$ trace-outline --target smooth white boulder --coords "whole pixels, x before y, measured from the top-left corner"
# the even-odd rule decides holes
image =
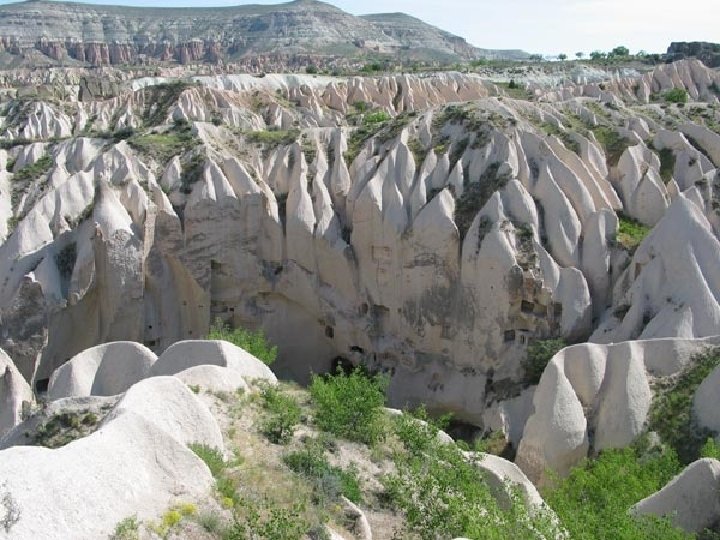
[[[152,375],[173,375],[194,366],[205,365],[215,365],[230,368],[245,378],[246,382],[258,379],[274,383],[278,380],[268,366],[258,359],[242,349],[228,342],[208,340],[191,340],[178,342],[172,345],[164,352],[160,356],[151,371]]]
[[[28,405],[33,402],[33,395],[30,387],[10,358],[1,348],[0,350],[0,437],[17,425],[22,421],[22,417],[24,402]]]
[[[134,384],[148,376],[151,368],[157,358],[153,352],[139,343],[125,341],[102,344],[83,351],[55,370],[51,377],[48,389],[48,395],[51,400],[67,397],[116,395],[124,392]]]
[[[181,443],[187,445],[193,443],[204,444],[222,451],[224,447],[222,434],[216,420],[206,405],[178,379],[174,377],[152,377],[138,383],[128,390],[118,403],[109,417],[110,420],[129,411],[151,421]]]
[[[506,492],[508,484],[519,489],[524,501],[528,506],[539,507],[543,506],[544,502],[537,489],[519,467],[515,464],[498,456],[490,454],[474,454],[473,462],[475,466],[481,469],[487,473],[486,477],[493,488],[499,492]],[[510,504],[512,499],[508,498],[500,498],[499,502],[506,504]]]
[[[659,491],[642,500],[632,507],[631,512],[636,515],[652,515],[660,517],[667,516],[674,525],[688,532],[700,532],[716,524],[720,517],[720,498],[718,494],[720,487],[720,462],[710,458],[703,458],[691,464]]]
[[[246,391],[250,388],[242,375],[233,369],[214,365],[202,365],[191,367],[173,375],[188,386],[196,386],[203,390],[215,392],[234,392],[240,389]]]

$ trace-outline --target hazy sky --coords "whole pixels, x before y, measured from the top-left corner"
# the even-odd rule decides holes
[[[626,45],[631,51],[664,52],[671,41],[709,41],[720,42],[720,0],[693,0],[687,3],[675,0],[352,0],[333,0],[329,2],[354,14],[403,11],[465,38],[476,46],[487,48],[519,48],[531,52],[550,54],[566,53],[571,56],[577,51],[609,50],[618,45]],[[252,3],[271,4],[280,3],[272,0],[94,0],[87,3],[151,6],[222,6]],[[11,0],[0,0],[0,4],[11,3]]]

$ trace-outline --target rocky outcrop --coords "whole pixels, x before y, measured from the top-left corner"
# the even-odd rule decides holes
[[[658,492],[642,500],[632,507],[631,512],[637,515],[647,515],[661,517],[666,517],[676,526],[688,532],[699,533],[716,525],[720,517],[720,501],[717,495],[720,484],[720,462],[714,459],[707,458],[696,461],[690,465]]]
[[[0,451],[0,475],[3,479],[0,489],[6,509],[12,508],[12,515],[7,528],[0,533],[4,538],[23,539],[71,536],[80,540],[109,536],[118,522],[133,514],[150,519],[162,513],[172,504],[191,501],[207,496],[214,482],[207,466],[186,445],[193,441],[222,449],[222,439],[217,423],[204,404],[177,379],[160,377],[143,381],[132,387],[114,408],[96,432],[56,449],[28,446],[17,446]]]
[[[516,463],[535,484],[545,484],[548,469],[563,475],[591,453],[610,448],[622,448],[631,444],[645,429],[653,395],[649,382],[655,378],[671,377],[689,366],[695,356],[720,343],[720,337],[703,339],[661,339],[604,345],[588,343],[567,347],[554,356],[543,373],[533,399],[534,411],[526,422],[518,448]],[[708,412],[715,400],[706,396],[717,389],[712,387],[713,379],[709,378],[702,393],[698,392],[696,399],[696,409]],[[714,413],[708,413],[700,419],[712,430]]]
[[[96,396],[111,396],[121,394],[133,385],[148,376],[151,368],[157,358],[154,353],[141,345],[131,342],[113,342],[88,349],[77,355],[54,372],[49,382],[48,397],[54,400],[67,397]]]
[[[32,392],[27,382],[22,376],[6,353],[0,349],[0,405],[0,437],[16,426],[23,420],[24,413],[28,411],[33,400]]]
[[[518,447],[534,400],[561,401],[577,412],[565,366],[557,369],[558,395],[530,389],[525,362],[529,342],[560,337],[573,341],[615,342],[637,338],[713,336],[719,334],[716,245],[720,222],[717,216],[715,134],[690,113],[705,102],[682,108],[643,108],[621,89],[633,84],[629,78],[594,98],[537,94],[538,102],[493,96],[501,90],[475,74],[443,73],[425,77],[405,75],[371,78],[314,77],[307,75],[210,75],[187,78],[144,77],[126,80],[119,95],[111,99],[27,108],[42,115],[32,126],[57,126],[62,114],[73,121],[72,130],[120,130],[114,140],[106,133],[25,144],[19,137],[28,124],[17,101],[8,102],[5,129],[16,145],[5,157],[16,162],[0,181],[19,186],[13,179],[28,164],[50,162],[49,168],[0,200],[11,209],[13,229],[0,249],[0,294],[4,347],[17,347],[19,368],[28,381],[42,387],[58,367],[83,350],[108,341],[135,340],[159,354],[176,342],[201,338],[217,318],[231,325],[262,329],[279,347],[277,372],[303,382],[345,360],[390,374],[389,397],[394,406],[426,404],[434,412],[446,412],[487,429],[502,429]],[[716,74],[695,62],[682,62],[647,73],[649,87],[683,87],[698,99]],[[603,423],[597,435],[600,446],[618,444],[635,434],[643,416],[623,415],[603,405],[596,410]],[[631,400],[622,380],[643,381],[641,365],[609,364],[601,369],[609,396],[623,407]],[[584,452],[585,412],[568,416],[567,438],[553,453]],[[629,248],[616,237],[631,217],[653,231]],[[675,131],[654,118],[655,112],[684,118]],[[79,85],[82,74],[68,71],[65,76]],[[195,365],[179,363],[168,375]]]

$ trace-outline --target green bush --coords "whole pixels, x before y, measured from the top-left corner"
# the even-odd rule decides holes
[[[644,453],[640,445],[631,448],[603,451],[597,459],[587,461],[572,470],[566,479],[558,481],[556,487],[545,490],[543,494],[545,500],[555,512],[572,540],[586,540],[607,539],[620,540],[689,539],[694,537],[674,528],[666,520],[633,518],[628,511],[632,505],[662,488],[678,472],[680,466],[675,452],[670,449]]]
[[[720,461],[720,447],[715,441],[712,437],[708,437],[705,443],[701,448],[699,457],[704,458],[712,458]]]
[[[196,443],[191,443],[189,447],[198,457],[204,461],[210,470],[211,474],[216,478],[223,472],[227,465],[221,452],[217,449],[204,444]]]
[[[304,508],[302,504],[296,504],[290,509],[279,508],[270,501],[256,501],[249,498],[243,498],[235,509],[232,524],[222,536],[223,540],[303,540],[311,526],[303,516]]]
[[[523,365],[525,372],[526,381],[532,384],[537,384],[548,363],[554,355],[568,345],[561,337],[556,339],[534,340],[528,346],[526,359]]]
[[[221,340],[229,342],[243,349],[257,358],[267,365],[271,365],[277,359],[277,347],[269,344],[262,330],[254,332],[243,328],[237,328],[233,329],[226,325],[218,318],[213,325],[211,325],[207,339],[212,340]]]
[[[295,427],[301,420],[301,410],[297,401],[292,397],[279,391],[273,387],[267,387],[262,392],[261,396],[264,410],[265,409],[269,415],[262,421],[261,428],[262,432],[272,443],[279,444],[285,444],[292,438]]]
[[[365,125],[381,123],[388,121],[392,118],[387,112],[383,111],[378,111],[369,113],[364,116],[363,121]]]
[[[650,228],[631,218],[619,213],[619,227],[616,239],[617,243],[622,247],[632,253],[640,244],[650,232]]]
[[[361,502],[362,497],[357,470],[353,468],[346,470],[330,465],[326,459],[321,444],[317,441],[308,441],[303,449],[287,454],[283,459],[286,465],[295,472],[302,475],[313,483],[313,490],[315,498],[320,502],[334,501],[341,495],[356,503]]]
[[[383,435],[385,392],[388,380],[383,376],[368,377],[358,368],[348,375],[339,371],[335,376],[314,376],[310,388],[311,397],[316,408],[315,420],[320,429],[350,440],[371,444],[381,439]]]
[[[681,88],[675,88],[668,91],[663,94],[663,97],[666,102],[672,103],[683,104],[688,102],[688,94],[686,90]]]
[[[48,155],[44,155],[32,164],[25,166],[14,173],[12,178],[13,182],[33,182],[49,171],[53,163],[52,158]]]
[[[132,516],[124,519],[117,524],[112,535],[110,536],[110,540],[139,540],[139,523],[136,517]]]
[[[708,437],[708,432],[698,427],[693,415],[693,400],[696,390],[702,382],[720,363],[720,348],[695,356],[677,379],[671,382],[669,387],[656,391],[649,415],[649,429],[658,433],[664,443],[669,444],[677,453],[682,463],[689,463],[697,459]]]
[[[251,143],[256,143],[266,145],[270,147],[276,147],[282,145],[289,145],[296,142],[300,135],[300,131],[296,128],[291,130],[267,130],[250,132],[246,134],[246,140]]]

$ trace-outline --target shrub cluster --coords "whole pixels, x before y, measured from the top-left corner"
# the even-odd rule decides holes
[[[357,369],[348,375],[339,370],[336,375],[327,377],[314,376],[310,388],[311,397],[316,408],[315,421],[321,429],[347,439],[368,444],[372,444],[380,440],[383,435],[385,392],[388,380],[380,376],[370,377]]]

